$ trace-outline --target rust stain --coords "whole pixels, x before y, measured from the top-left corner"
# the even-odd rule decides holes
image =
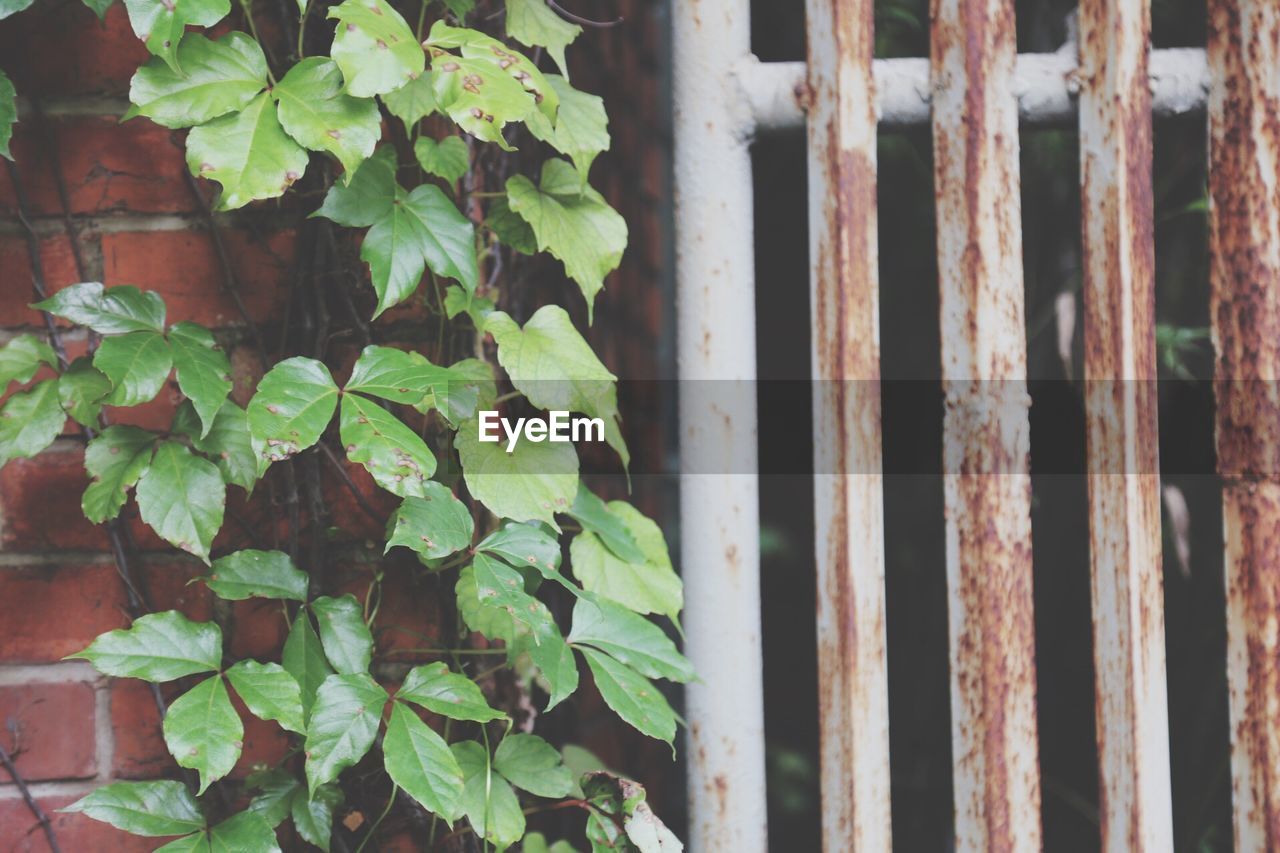
[[[805,7],[808,24],[808,79],[794,94],[807,113],[810,180],[811,288],[814,321],[816,554],[818,559],[818,637],[822,812],[824,851],[890,849],[887,675],[885,645],[881,433],[876,206],[876,123],[873,74],[873,9],[871,0],[809,0]]]
[[[1280,199],[1275,166],[1280,153],[1280,97],[1274,73],[1280,61],[1280,10],[1272,0],[1210,0],[1207,56],[1213,82],[1210,94],[1210,180],[1211,316],[1216,354],[1218,467],[1224,481],[1224,532],[1226,540],[1227,618],[1235,848],[1244,850],[1280,848],[1280,613],[1280,401],[1276,380],[1280,378]]]
[[[941,326],[946,405],[944,420],[944,497],[947,520],[947,561],[952,672],[952,723],[957,850],[1039,850],[1041,843],[1031,572],[1030,488],[1016,104],[1012,87],[1016,45],[1012,0],[931,0],[931,60]]]
[[[1149,6],[1105,0],[1084,0],[1080,7],[1080,132],[1083,228],[1087,438],[1092,610],[1096,685],[1095,710],[1100,773],[1100,820],[1104,851],[1161,851],[1173,849],[1165,665],[1158,460],[1154,288],[1151,98],[1148,84]]]

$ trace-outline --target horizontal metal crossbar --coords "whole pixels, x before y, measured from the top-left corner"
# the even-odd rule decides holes
[[[1074,122],[1077,113],[1078,67],[1075,46],[1053,53],[1018,55],[1013,85],[1021,123],[1029,127]],[[756,131],[803,127],[808,93],[805,62],[761,62],[751,55],[734,69]],[[1161,118],[1203,111],[1208,98],[1209,75],[1203,48],[1175,48],[1151,51],[1149,75],[1153,114]],[[931,112],[931,90],[928,58],[900,58],[876,60],[873,65],[879,126],[895,128],[929,124]]]

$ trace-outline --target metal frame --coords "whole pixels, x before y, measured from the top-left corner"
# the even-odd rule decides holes
[[[710,394],[688,381],[755,379],[750,141],[757,131],[808,126],[816,470],[815,489],[824,848],[880,851],[891,846],[884,611],[875,192],[877,128],[933,125],[946,411],[944,435],[957,848],[1039,849],[1041,840],[1036,736],[1017,126],[1078,123],[1081,142],[1090,529],[1103,846],[1107,851],[1172,849],[1156,437],[1150,118],[1209,110],[1213,312],[1219,386],[1219,466],[1224,478],[1233,794],[1237,850],[1272,849],[1280,840],[1280,408],[1280,178],[1280,8],[1271,0],[1210,0],[1210,39],[1206,49],[1152,50],[1144,0],[1082,0],[1080,41],[1052,54],[1014,55],[1012,0],[932,0],[932,59],[872,60],[872,0],[807,0],[808,63],[760,63],[750,52],[747,0],[678,0],[674,4],[675,177],[681,444],[684,470],[736,472],[682,476],[682,541],[689,653],[703,679],[688,690],[691,850],[765,851],[758,526],[754,392]]]

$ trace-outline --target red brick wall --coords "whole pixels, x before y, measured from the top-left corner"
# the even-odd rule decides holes
[[[76,0],[39,0],[34,7],[0,23],[0,63],[22,95],[38,100],[38,112],[26,106],[12,145],[39,238],[44,277],[51,291],[85,279],[157,289],[166,299],[170,321],[193,320],[214,328],[232,357],[238,401],[244,404],[262,367],[231,297],[200,207],[187,185],[180,135],[139,118],[121,125],[130,75],[147,56],[117,2],[101,23]],[[69,424],[67,433],[45,454],[0,468],[0,741],[52,819],[64,851],[152,850],[157,844],[57,810],[105,781],[173,776],[176,770],[161,741],[156,707],[145,683],[102,678],[85,663],[60,660],[88,644],[98,633],[129,624],[127,599],[103,530],[81,516],[83,442]],[[606,92],[615,142],[592,176],[630,222],[631,246],[622,269],[609,280],[592,336],[605,361],[622,377],[657,378],[669,369],[668,345],[662,333],[667,154],[658,70],[666,34],[660,4],[637,1],[616,4],[628,23],[613,30],[587,31],[583,59],[571,59],[579,87]],[[186,585],[199,567],[158,540],[128,507],[123,517],[133,543],[129,563],[153,610],[176,608],[197,619],[219,618],[234,656],[274,657],[283,639],[283,621],[277,606],[244,601],[218,608],[202,585]],[[289,303],[298,211],[266,202],[220,222],[251,320],[277,332]],[[26,307],[32,299],[30,260],[8,172],[0,168],[0,344],[22,330],[41,330],[41,317]],[[401,624],[419,635],[386,632],[378,639],[383,650],[436,635],[437,591],[405,565],[391,565],[384,597],[382,624]],[[330,569],[333,588],[363,595],[373,571],[357,540],[380,534],[337,480],[324,482],[332,522],[348,528],[351,540]],[[262,489],[249,501],[234,487],[229,490],[229,519],[214,548],[273,546],[252,538],[278,535],[283,512]],[[584,706],[585,741],[611,761],[657,779],[671,765],[637,738],[617,732],[587,701]],[[47,850],[45,838],[5,772],[0,769],[0,851]],[[275,762],[288,746],[277,727],[246,717],[245,753],[234,775],[242,777],[255,761]],[[164,429],[180,396],[169,388],[155,402],[111,419]],[[659,454],[661,437],[651,426],[661,401],[643,401],[649,417],[642,440]],[[667,515],[660,490],[641,487],[640,500],[652,514]],[[85,331],[67,329],[64,340],[72,357],[85,351]],[[59,171],[66,187],[70,232],[54,176]],[[350,473],[380,506],[361,468]]]

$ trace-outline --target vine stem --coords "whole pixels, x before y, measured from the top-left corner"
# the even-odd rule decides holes
[[[378,827],[388,815],[395,801],[399,789],[397,785],[393,783],[390,797],[388,799],[387,803],[382,812],[370,827],[365,837],[356,849],[355,853],[362,853],[366,845],[374,836]]]
[[[565,9],[555,0],[547,0],[547,4],[555,11],[563,17],[572,22],[585,26],[595,28],[609,28],[617,26],[624,22],[624,18],[620,16],[612,21],[597,21],[580,16]]]
[[[384,521],[383,517],[367,500],[347,473],[340,460],[330,447],[325,442],[318,442],[317,445],[328,460],[346,487],[355,499],[362,510],[373,520],[379,523]]]
[[[61,853],[61,849],[57,839],[50,819],[32,795],[24,777],[18,771],[8,751],[0,743],[0,763],[9,774],[13,782],[17,787],[27,806],[42,828],[52,853]]]

